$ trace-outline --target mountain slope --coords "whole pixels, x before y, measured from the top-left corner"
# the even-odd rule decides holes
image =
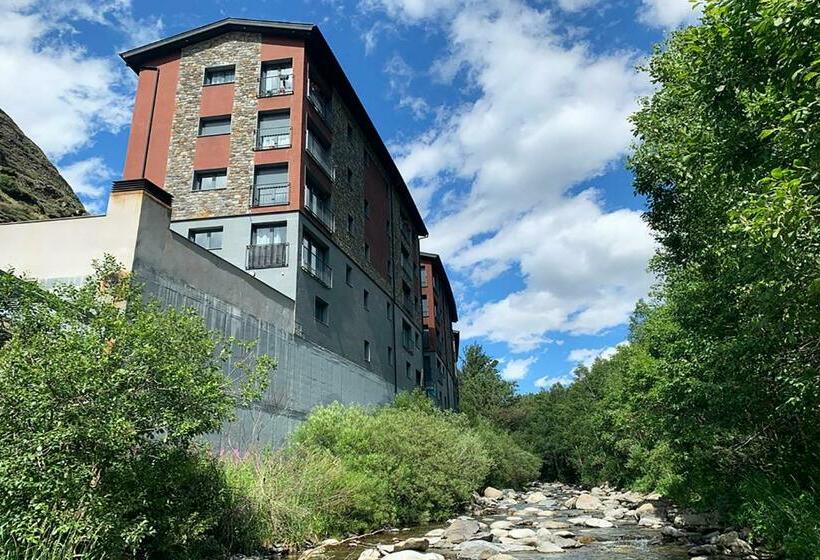
[[[76,196],[69,185],[39,147],[27,137],[6,113],[0,109],[0,222],[10,222],[82,215],[86,213],[82,204]]]

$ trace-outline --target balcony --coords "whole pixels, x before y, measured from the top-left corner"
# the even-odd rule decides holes
[[[403,331],[402,338],[402,347],[410,354],[414,354],[415,348],[411,333],[407,331]]]
[[[334,175],[330,151],[329,147],[325,147],[316,137],[315,134],[308,131],[307,135],[306,150],[309,155],[316,161],[319,166],[328,176],[332,180],[334,179]]]
[[[257,136],[256,149],[261,150],[283,148],[291,147],[291,126],[286,126],[262,131],[258,131]]]
[[[289,182],[274,184],[254,186],[252,197],[252,207],[261,207],[283,205],[289,204]]]
[[[322,119],[329,125],[331,122],[331,116],[330,103],[327,101],[319,94],[312,90],[307,96],[308,100]]]
[[[275,76],[264,76],[260,81],[259,97],[269,97],[283,95],[288,95],[293,93],[293,82],[292,75],[285,75]]]
[[[305,209],[332,233],[335,229],[335,218],[333,213],[326,204],[319,204],[312,202],[310,197],[307,197],[305,205]]]
[[[313,248],[307,246],[303,246],[301,264],[302,269],[328,288],[332,287],[332,268],[326,262],[323,256]]]
[[[252,270],[272,268],[287,267],[288,253],[289,243],[272,243],[274,244],[254,245],[247,245],[246,269]]]

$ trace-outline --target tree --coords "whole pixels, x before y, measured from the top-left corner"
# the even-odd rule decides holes
[[[470,418],[484,417],[495,423],[504,424],[502,417],[505,411],[513,401],[515,397],[516,383],[505,380],[501,377],[498,368],[498,361],[488,356],[479,344],[473,344],[466,347],[459,375],[460,409]]]
[[[138,286],[110,257],[80,287],[61,286],[49,294],[32,283],[5,273],[0,274],[0,321],[9,337],[0,349],[0,502],[4,535],[14,541],[40,539],[44,533],[80,535],[117,558],[125,551],[152,551],[159,555],[182,558],[205,539],[220,519],[221,475],[213,461],[199,452],[196,440],[200,435],[218,430],[234,413],[236,405],[257,394],[273,365],[267,356],[256,359],[235,341],[214,336],[192,310],[165,309],[143,299]],[[243,380],[231,379],[223,372],[223,363],[235,353]]]

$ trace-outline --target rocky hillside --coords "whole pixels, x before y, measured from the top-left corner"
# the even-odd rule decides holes
[[[84,207],[65,180],[39,147],[27,137],[6,113],[0,109],[0,222],[7,222],[73,216],[85,214]]]

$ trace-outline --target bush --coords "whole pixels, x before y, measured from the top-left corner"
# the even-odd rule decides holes
[[[232,415],[240,396],[252,394],[257,379],[266,378],[270,364],[264,358],[248,371],[248,382],[233,386],[223,371],[222,360],[228,357],[233,341],[217,341],[193,311],[164,310],[143,300],[139,290],[109,257],[81,287],[60,286],[53,294],[8,274],[0,274],[0,321],[6,334],[0,350],[0,509],[8,542],[39,542],[46,526],[51,540],[58,543],[65,534],[76,540],[95,538],[95,549],[117,558],[129,553],[159,557],[200,557],[216,546],[211,534],[220,518],[219,509],[227,492],[220,469],[192,443],[201,435],[218,429]]]
[[[491,467],[484,485],[501,488],[512,487],[518,488],[539,478],[542,462],[537,456],[521,448],[512,437],[510,433],[495,426],[485,419],[478,418],[474,422],[474,429],[491,459]]]
[[[394,405],[373,409],[335,404],[315,409],[293,436],[292,445],[307,449],[324,450],[339,458],[346,469],[363,478],[361,490],[351,508],[350,519],[355,529],[411,522],[422,523],[447,518],[470,500],[472,492],[480,487],[490,471],[492,460],[483,445],[481,439],[468,425],[465,417],[436,409],[429,400],[419,395],[398,397]]]

